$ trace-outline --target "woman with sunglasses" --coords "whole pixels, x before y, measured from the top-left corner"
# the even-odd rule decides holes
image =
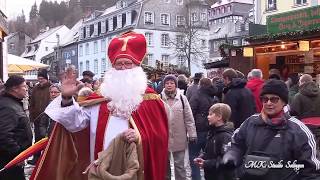
[[[269,80],[264,85],[262,89],[260,98],[263,106],[260,114],[256,114],[248,118],[234,133],[230,150],[223,156],[222,164],[229,168],[236,167],[241,167],[238,173],[240,180],[244,179],[249,180],[254,179],[265,180],[278,179],[276,180],[311,179],[319,179],[320,162],[316,156],[316,144],[312,134],[308,128],[299,120],[294,117],[290,117],[283,109],[288,102],[288,90],[286,85],[283,81],[277,80]]]

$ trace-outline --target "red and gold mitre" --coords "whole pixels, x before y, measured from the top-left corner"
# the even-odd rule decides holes
[[[118,37],[113,38],[110,43],[108,49],[108,56],[111,62],[111,64],[114,64],[117,59],[122,58],[127,58],[132,60],[136,65],[140,65],[145,57],[146,51],[147,46],[145,36],[142,34],[136,33],[132,31],[125,33]]]

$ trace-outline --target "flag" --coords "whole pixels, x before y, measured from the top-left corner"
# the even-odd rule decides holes
[[[1,169],[0,172],[13,166],[21,162],[31,156],[37,152],[42,150],[45,149],[46,146],[48,142],[48,138],[46,137],[37,142],[36,143],[25,150],[18,155]]]

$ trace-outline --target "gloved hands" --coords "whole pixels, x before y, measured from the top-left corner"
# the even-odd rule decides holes
[[[221,166],[226,169],[232,169],[236,168],[237,164],[237,160],[235,156],[234,156],[230,153],[226,153],[223,157],[222,161],[221,162]]]

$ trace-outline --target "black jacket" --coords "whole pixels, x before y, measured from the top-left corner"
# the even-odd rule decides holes
[[[211,86],[209,87],[200,87],[196,93],[191,97],[190,101],[189,101],[195,121],[196,128],[197,132],[204,132],[208,131],[209,126],[207,117],[208,115],[209,108],[214,104],[218,102],[218,100],[215,96],[216,91],[215,87]]]
[[[207,142],[206,146],[205,151],[202,157],[205,160],[203,165],[205,174],[205,179],[208,180],[232,180],[234,175],[233,172],[222,168],[223,167],[219,166],[223,156],[227,150],[227,146],[231,141],[231,137],[233,133],[233,127],[227,124],[224,125],[219,127],[210,127],[210,129],[208,133]]]
[[[30,125],[29,119],[26,114],[23,108],[21,100],[14,97],[8,94],[5,94],[0,97],[0,155],[0,159],[10,156],[10,158],[15,157],[19,153],[31,146],[32,142],[32,131]]]
[[[228,87],[224,89],[225,94],[224,97],[223,102],[227,104],[231,107],[232,112],[230,120],[234,123],[235,128],[236,130],[239,126],[240,128],[241,123],[247,119],[247,118],[256,113],[256,109],[254,97],[250,90],[246,88],[245,89],[246,82],[245,80],[238,78],[234,78],[231,83]]]
[[[301,86],[299,92],[295,96],[291,104],[290,103],[291,114],[298,117],[300,120],[304,118],[315,117],[320,117],[320,90],[316,83],[312,82],[308,83],[306,83]]]
[[[283,123],[276,125],[269,125],[263,121],[260,114],[256,114],[247,119],[234,133],[230,150],[225,155],[225,157],[232,157],[236,165],[240,167],[240,179],[248,180],[257,178],[244,173],[244,162],[242,161],[247,154],[257,155],[258,152],[264,156],[271,157],[274,162],[278,162],[283,159],[282,165],[287,165],[288,161],[294,162],[293,161],[297,160],[297,164],[303,164],[304,168],[300,169],[298,174],[291,168],[273,169],[271,168],[267,174],[259,178],[259,180],[271,180],[275,179],[280,180],[294,180],[315,179],[319,179],[320,162],[316,157],[316,144],[311,132],[302,122],[295,118],[284,114],[281,118]]]

